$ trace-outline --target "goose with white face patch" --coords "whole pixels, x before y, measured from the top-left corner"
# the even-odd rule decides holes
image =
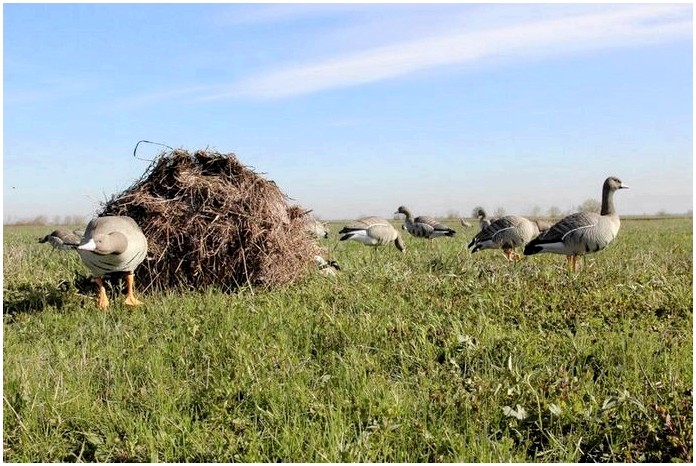
[[[110,273],[121,272],[126,272],[126,289],[127,293],[125,301],[127,305],[134,306],[142,303],[135,298],[133,291],[134,285],[134,270],[145,260],[147,253],[147,240],[141,229],[132,218],[125,216],[105,216],[92,219],[87,226],[84,237],[77,249],[82,260],[92,273],[94,282],[98,285],[98,293],[97,304],[100,309],[108,309],[109,303],[103,283],[103,276]]]
[[[539,253],[565,254],[569,270],[577,271],[577,257],[583,255],[597,252],[605,248],[615,240],[620,228],[620,219],[614,207],[614,194],[617,190],[629,188],[617,178],[610,175],[603,183],[601,209],[600,214],[588,212],[575,213],[565,217],[552,226],[544,233],[528,244],[524,250],[524,255],[531,255]]]

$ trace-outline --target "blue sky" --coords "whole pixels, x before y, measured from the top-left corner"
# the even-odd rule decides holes
[[[289,197],[324,219],[346,219],[366,215],[390,216],[400,204],[408,205],[415,214],[445,215],[456,212],[468,216],[475,205],[525,215],[537,206],[545,213],[551,205],[570,212],[588,198],[599,198],[604,177],[616,175],[632,188],[616,195],[619,213],[687,212],[693,206],[693,29],[691,4],[162,4],[3,4],[3,216],[5,221],[37,216],[93,215],[105,200],[129,187],[150,164],[132,157],[135,144],[142,138],[191,151],[206,148],[237,155],[241,161],[274,180]],[[161,148],[140,145],[139,157],[154,157]]]

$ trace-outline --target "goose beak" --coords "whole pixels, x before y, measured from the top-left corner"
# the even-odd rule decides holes
[[[629,189],[629,186],[625,184],[622,183],[620,187],[618,188],[621,189]]]
[[[89,251],[95,251],[97,247],[97,246],[93,239],[91,239],[86,243],[78,246],[77,249]]]

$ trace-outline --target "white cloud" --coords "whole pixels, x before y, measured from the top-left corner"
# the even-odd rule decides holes
[[[517,60],[542,56],[568,54],[586,50],[657,43],[675,39],[692,37],[692,5],[677,4],[673,5],[642,4],[620,7],[598,12],[595,7],[590,14],[577,14],[518,24],[508,24],[504,27],[481,29],[471,32],[458,32],[383,46],[311,63],[300,64],[246,78],[233,84],[224,91],[200,95],[199,100],[205,101],[245,97],[268,99],[282,98],[338,88],[342,88],[391,79],[439,67],[458,65],[472,66],[483,60]]]

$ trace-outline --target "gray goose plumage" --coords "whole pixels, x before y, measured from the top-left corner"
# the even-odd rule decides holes
[[[495,220],[474,236],[467,248],[472,248],[471,254],[483,249],[502,249],[505,256],[510,262],[520,257],[515,251],[516,248],[525,245],[539,235],[539,229],[536,223],[520,216],[508,215]]]
[[[148,245],[147,240],[141,229],[132,218],[125,216],[105,216],[92,219],[87,226],[84,237],[77,249],[82,260],[92,273],[94,281],[98,286],[98,294],[97,303],[99,308],[106,309],[109,304],[102,278],[104,275],[117,272],[126,272],[126,288],[127,294],[125,302],[128,305],[137,305],[142,303],[135,298],[133,291],[134,283],[134,271],[146,258]]]
[[[476,211],[476,217],[479,221],[479,226],[480,230],[478,231],[481,231],[488,226],[489,226],[494,219],[487,218],[487,214],[483,208],[478,208]]]
[[[616,177],[608,177],[603,184],[602,193],[601,213],[580,212],[569,215],[557,222],[544,233],[528,244],[524,250],[524,255],[531,255],[539,253],[553,253],[566,255],[569,269],[573,271],[577,269],[577,256],[596,252],[605,248],[616,238],[620,228],[620,219],[615,209],[613,199],[616,190],[629,188]]]
[[[40,243],[44,243],[48,242],[53,248],[62,250],[71,249],[76,249],[80,243],[82,238],[74,232],[58,229],[37,240]]]
[[[400,251],[405,252],[405,247],[404,243],[399,233],[386,219],[380,217],[372,216],[354,221],[347,225],[339,231],[340,237],[340,241],[353,240],[369,246],[383,246],[393,242],[396,248]]]
[[[455,230],[451,229],[434,218],[430,216],[419,216],[414,218],[412,214],[408,208],[404,206],[400,206],[394,214],[405,214],[405,220],[404,227],[412,236],[420,238],[425,238],[429,240],[445,236],[451,237],[456,234]]]

